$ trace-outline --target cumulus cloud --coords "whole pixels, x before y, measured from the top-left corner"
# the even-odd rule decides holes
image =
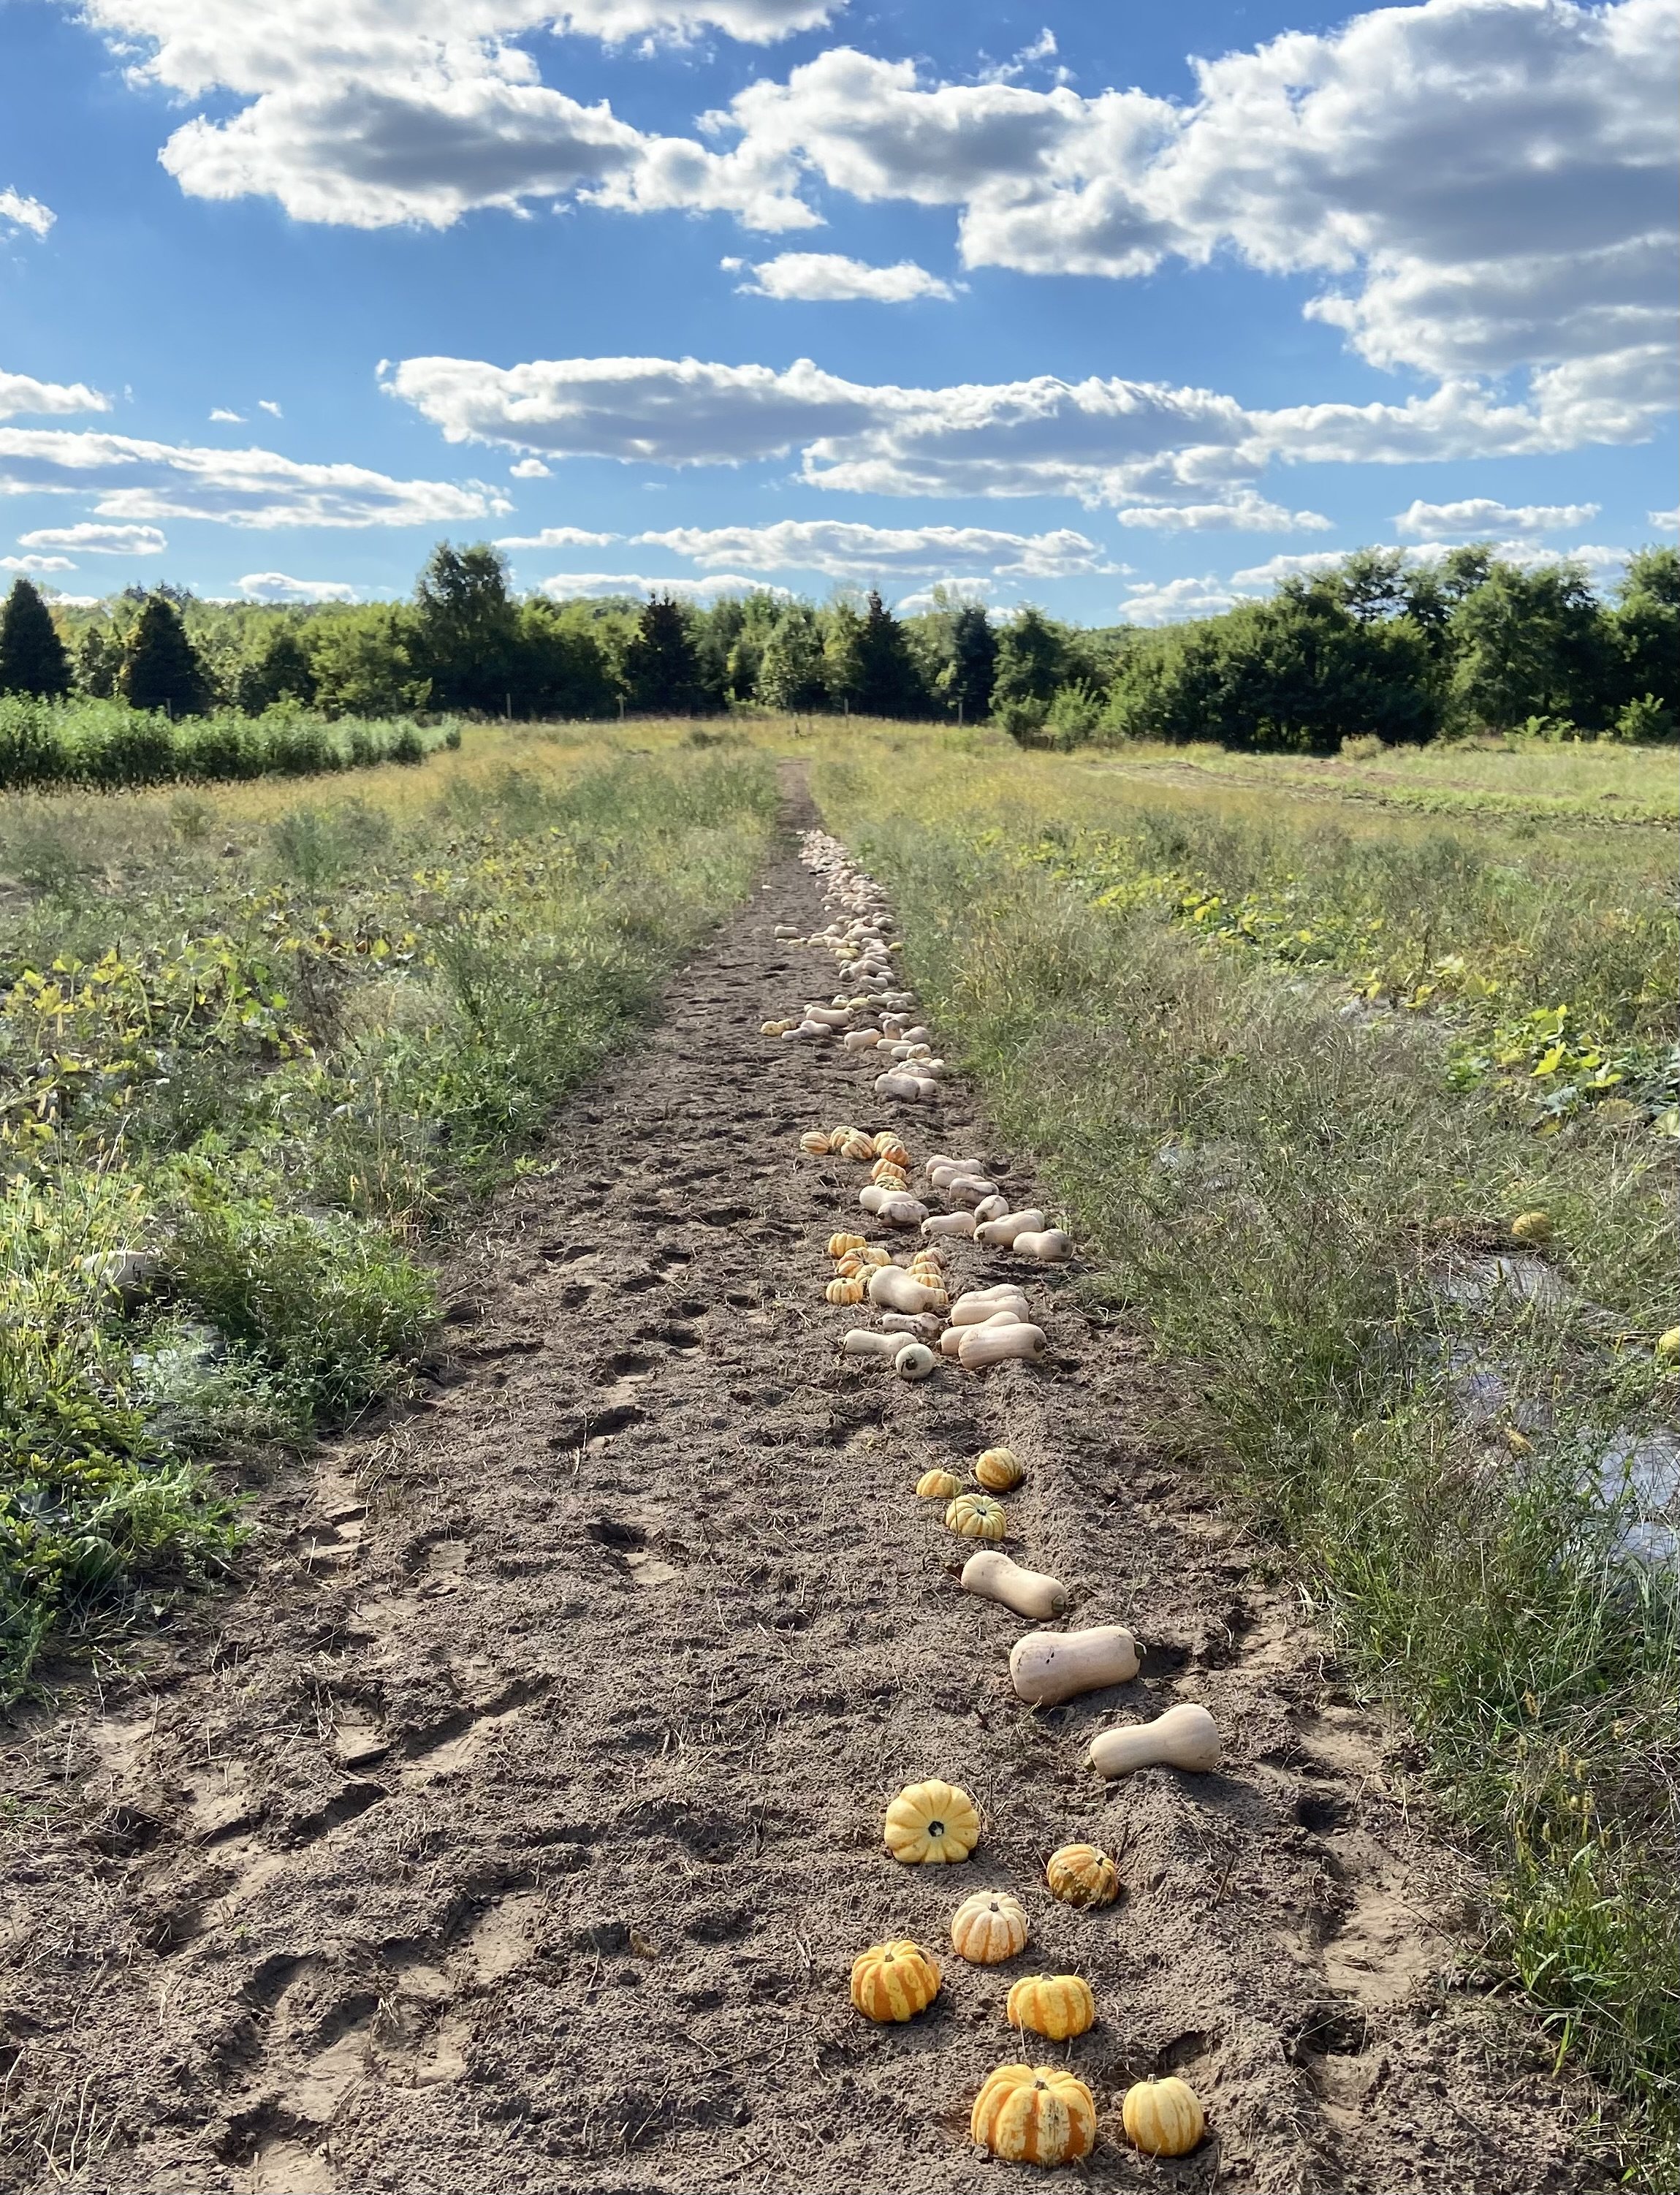
[[[420,525],[473,520],[511,508],[505,498],[476,483],[463,487],[429,481],[400,481],[355,464],[301,463],[258,447],[234,451],[159,443],[109,433],[0,428],[0,493],[79,493],[92,496],[98,516],[124,521],[204,519],[245,527]]]
[[[1065,496],[1117,510],[1130,526],[1320,531],[1323,517],[1264,499],[1252,484],[1272,462],[1395,463],[1476,453],[1532,454],[1562,446],[1530,406],[1495,401],[1476,385],[1458,383],[1398,405],[1322,404],[1255,412],[1210,390],[1095,377],[1074,383],[1056,377],[928,389],[850,382],[802,358],[786,368],[647,357],[537,360],[506,367],[467,359],[423,356],[386,367],[383,385],[457,441],[486,441],[552,458],[589,456],[676,467],[743,464],[798,455],[804,481],[828,490],[895,496]]]
[[[20,545],[32,549],[70,549],[83,554],[147,555],[164,553],[169,544],[161,529],[147,525],[109,525],[87,521],[64,527],[36,529],[20,536]]]
[[[498,539],[494,545],[505,550],[524,550],[578,546],[603,546],[620,539],[615,534],[565,526],[546,527],[535,535],[505,537]]]
[[[0,418],[22,414],[49,415],[109,411],[111,400],[101,393],[83,383],[64,384],[41,381],[32,376],[0,371]]]
[[[1141,584],[1128,590],[1126,598],[1118,606],[1121,621],[1137,625],[1152,625],[1215,615],[1232,607],[1238,597],[1211,574],[1199,579],[1182,578],[1159,584]]]
[[[55,213],[41,201],[19,193],[14,187],[0,190],[0,233],[22,230],[39,239],[44,239],[55,220]]]
[[[219,406],[212,409],[209,416],[211,423],[244,423],[244,416],[229,408]]]
[[[702,565],[737,564],[748,570],[809,569],[837,579],[862,580],[894,575],[950,578],[958,573],[982,573],[998,578],[1057,578],[1117,569],[1096,542],[1066,528],[1032,536],[976,527],[929,527],[900,529],[834,521],[786,521],[762,527],[737,526],[714,529],[678,528],[639,534],[637,543],[665,548]]]
[[[358,589],[349,583],[300,579],[273,572],[245,575],[238,583],[241,594],[248,599],[267,602],[354,602],[358,598]]]
[[[1152,505],[1118,509],[1113,514],[1117,522],[1124,526],[1164,531],[1206,531],[1240,530],[1277,532],[1329,530],[1333,521],[1309,510],[1292,511],[1252,492],[1243,492],[1222,501],[1178,505]]]
[[[788,252],[757,263],[728,257],[720,262],[726,271],[740,271],[746,278],[735,285],[743,293],[785,301],[905,302],[923,297],[948,300],[956,294],[950,285],[908,259],[879,267],[839,254]]]
[[[1493,498],[1468,498],[1447,504],[1430,504],[1417,499],[1394,520],[1399,533],[1416,539],[1447,541],[1494,537],[1521,538],[1576,528],[1598,516],[1598,504],[1510,506]]]
[[[1180,102],[1140,93],[925,82],[913,66],[836,48],[776,82],[749,84],[711,124],[747,151],[866,200],[900,199],[955,208],[964,262],[1044,274],[1135,276],[1172,256],[1199,263],[1228,248],[1269,273],[1320,275],[1327,285],[1307,307],[1373,363],[1449,379],[1539,369],[1535,400],[1589,439],[1608,422],[1625,438],[1668,402],[1675,216],[1671,98],[1679,20],[1670,0],[1580,7],[1567,0],[1429,0],[1357,15],[1334,32],[1291,34],[1196,66],[1197,96]]]
[[[1680,533],[1680,506],[1666,510],[1649,510],[1647,515],[1648,522],[1654,529],[1666,533]]]
[[[1263,563],[1234,573],[1229,583],[1234,589],[1262,590],[1275,586],[1286,579],[1310,576],[1340,564],[1346,552],[1338,550],[1294,554],[1277,554]]]
[[[177,94],[228,93],[248,101],[230,115],[193,117],[173,133],[159,158],[187,193],[217,199],[268,194],[297,218],[367,228],[409,222],[446,228],[475,208],[507,209],[576,196],[634,210],[722,209],[764,230],[814,226],[817,219],[752,148],[713,151],[695,140],[645,134],[614,115],[606,101],[590,106],[542,83],[533,59],[511,39],[544,28],[616,39],[715,28],[760,43],[822,22],[834,9],[823,0],[586,0],[566,11],[526,0],[283,0],[265,9],[195,7],[182,0],[91,0],[88,15],[145,78]]]
[[[800,359],[786,369],[633,357],[537,361],[505,368],[469,360],[432,357],[406,360],[388,371],[384,385],[457,441],[489,441],[557,456],[595,456],[675,466],[735,464],[800,453],[805,480],[824,488],[893,495],[1071,495],[1086,503],[1196,502],[1257,470],[1266,459],[1256,423],[1234,400],[1205,391],[1110,379],[1072,383],[1048,376],[1025,382],[926,389],[852,383]]]
[[[550,478],[550,468],[539,458],[530,457],[514,463],[509,469],[510,476],[517,479]]]
[[[659,594],[688,600],[712,600],[725,595],[765,593],[784,599],[792,599],[791,591],[755,577],[721,573],[701,579],[654,577],[621,573],[556,573],[539,583],[538,591],[555,600]]]
[[[27,555],[0,558],[0,568],[19,573],[34,576],[72,570],[78,568],[72,560],[60,556]]]

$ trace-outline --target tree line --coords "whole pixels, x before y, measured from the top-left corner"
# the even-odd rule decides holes
[[[839,593],[820,607],[764,591],[701,607],[670,597],[561,602],[515,594],[498,550],[442,544],[430,556],[410,601],[362,605],[283,606],[202,602],[176,589],[136,590],[91,608],[52,603],[20,578],[0,614],[0,693],[111,698],[176,718],[231,709],[255,717],[277,707],[367,719],[427,712],[595,719],[623,712],[700,714],[738,706],[996,723],[1022,740],[1063,745],[1119,739],[1209,740],[1249,749],[1330,751],[1349,735],[1408,744],[1476,729],[1671,740],[1680,729],[1680,554],[1666,546],[1637,553],[1611,602],[1602,601],[1579,566],[1519,567],[1476,544],[1413,566],[1398,551],[1366,549],[1217,616],[1164,628],[1074,626],[1027,605],[1003,620],[937,588],[921,614],[899,618],[878,594]]]

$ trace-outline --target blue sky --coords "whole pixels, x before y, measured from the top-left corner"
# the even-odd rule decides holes
[[[1445,0],[1357,14],[1297,6],[846,5],[837,0],[0,0],[1,562],[75,596],[167,577],[212,596],[403,592],[439,536],[508,541],[518,584],[563,594],[647,579],[691,586],[872,585],[912,605],[938,579],[1095,622],[1190,614],[1355,544],[1497,538],[1526,558],[1579,551],[1606,585],[1628,548],[1674,534],[1675,0]]]

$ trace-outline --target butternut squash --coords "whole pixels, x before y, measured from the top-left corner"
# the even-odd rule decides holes
[[[938,1361],[930,1349],[919,1341],[912,1341],[900,1347],[893,1361],[895,1372],[901,1378],[912,1382],[926,1380],[935,1368]]]
[[[958,1346],[958,1360],[964,1369],[978,1372],[997,1363],[1012,1360],[1030,1361],[1046,1346],[1046,1338],[1039,1327],[1027,1322],[1006,1323],[989,1322],[978,1328],[968,1329]]]
[[[975,1221],[973,1214],[966,1210],[949,1213],[931,1216],[923,1223],[921,1232],[924,1237],[958,1236],[972,1237],[975,1230]]]
[[[880,1032],[871,1028],[849,1030],[843,1039],[843,1049],[855,1052],[874,1048],[881,1043]]]
[[[922,1078],[900,1071],[884,1073],[876,1078],[873,1086],[875,1095],[913,1101],[918,1099],[922,1093]]]
[[[980,1225],[976,1230],[977,1240],[988,1247],[1010,1248],[1021,1234],[1043,1230],[1045,1225],[1045,1214],[1036,1207],[1008,1213]]]
[[[841,1346],[844,1355],[854,1357],[895,1357],[904,1344],[900,1334],[877,1332],[872,1329],[851,1329],[843,1336]]]
[[[982,1176],[964,1174],[950,1178],[942,1185],[941,1192],[949,1204],[970,1210],[987,1197],[997,1193],[995,1184]]]
[[[969,1558],[959,1580],[964,1591],[1004,1605],[1026,1619],[1042,1622],[1062,1612],[1067,1604],[1067,1590],[1055,1576],[1027,1570],[1000,1552],[987,1548]]]
[[[976,1226],[1004,1216],[1009,1209],[1007,1201],[999,1194],[984,1199],[974,1207],[973,1217]]]
[[[1217,1766],[1223,1752],[1217,1728],[1208,1709],[1197,1703],[1182,1702],[1149,1723],[1104,1731],[1093,1742],[1087,1754],[1088,1764],[1106,1777],[1118,1777],[1152,1765],[1168,1765],[1192,1772],[1207,1772]]]
[[[1024,1320],[1029,1309],[1025,1294],[1015,1283],[1008,1283],[990,1289],[966,1291],[956,1299],[952,1311],[952,1323],[958,1325],[977,1325],[1005,1311],[1011,1311]]]
[[[1010,1247],[1015,1254],[1027,1256],[1039,1262],[1050,1263],[1065,1261],[1072,1256],[1073,1242],[1067,1233],[1058,1229],[1018,1233]]]
[[[1056,1705],[1085,1692],[1129,1681],[1136,1676],[1140,1665],[1136,1640],[1127,1628],[1108,1624],[1071,1633],[1032,1632],[1017,1641],[1010,1656],[1010,1674],[1017,1696],[1036,1705]]]

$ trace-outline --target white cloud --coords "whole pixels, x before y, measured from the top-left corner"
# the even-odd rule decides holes
[[[494,545],[505,550],[526,550],[577,546],[604,546],[621,538],[616,534],[565,526],[544,528],[538,534],[519,537],[504,537],[497,540]]]
[[[1152,625],[1215,615],[1232,608],[1237,597],[1211,574],[1200,579],[1182,578],[1164,583],[1140,585],[1128,590],[1127,597],[1118,606],[1121,621],[1139,625]]]
[[[106,412],[111,408],[109,398],[83,383],[62,384],[41,381],[31,376],[0,371],[0,418],[22,414],[57,415],[88,412]]]
[[[711,600],[724,595],[764,593],[791,600],[791,591],[754,577],[722,573],[699,579],[630,574],[559,573],[541,581],[538,591],[554,600],[666,593],[680,600]]]
[[[164,444],[106,433],[0,428],[0,493],[78,493],[92,495],[98,516],[127,522],[193,517],[246,527],[425,525],[475,519],[511,508],[504,497],[476,483],[465,487],[427,481],[400,481],[352,464],[303,464],[258,447],[235,451]]]
[[[257,408],[278,419],[284,417],[282,408],[279,402],[269,400],[258,400]]]
[[[0,569],[28,575],[40,575],[77,569],[74,561],[61,556],[26,555],[21,557],[9,556],[0,558]]]
[[[1278,585],[1286,579],[1313,575],[1338,565],[1347,552],[1341,550],[1275,555],[1264,563],[1233,573],[1229,584],[1234,589],[1263,589]]]
[[[0,232],[22,230],[43,239],[56,219],[54,212],[40,201],[20,193],[13,187],[0,190]]]
[[[78,552],[124,555],[152,555],[164,552],[168,545],[165,535],[156,527],[142,525],[106,525],[88,521],[64,527],[36,529],[20,536],[20,545],[32,549],[70,549]]]
[[[1171,505],[1154,505],[1117,509],[1113,516],[1123,526],[1163,531],[1198,531],[1238,530],[1281,532],[1330,530],[1333,521],[1310,510],[1292,511],[1249,490],[1217,502]]]
[[[550,468],[539,458],[530,457],[517,461],[509,468],[510,476],[518,479],[547,478],[551,476]]]
[[[890,575],[949,577],[959,572],[998,576],[1047,578],[1111,572],[1116,568],[1096,543],[1070,529],[1030,536],[977,527],[929,527],[898,529],[834,521],[785,521],[764,527],[739,526],[713,529],[679,528],[640,534],[638,543],[659,546],[704,565],[734,563],[751,570],[808,569],[834,578],[863,580]]]
[[[895,495],[1070,495],[1087,503],[1197,502],[1256,471],[1265,463],[1263,416],[1209,392],[1110,379],[1072,383],[1046,376],[1027,382],[925,389],[851,383],[801,359],[786,369],[633,357],[537,361],[504,368],[465,359],[411,358],[387,371],[384,387],[416,407],[452,441],[489,441],[557,456],[585,455],[676,466],[743,464],[802,452],[804,478],[820,487]]]
[[[804,481],[825,489],[894,496],[1066,496],[1121,512],[1127,525],[1321,530],[1322,516],[1265,500],[1251,484],[1274,460],[1368,464],[1484,453],[1531,454],[1563,446],[1551,425],[1527,406],[1497,403],[1476,385],[1459,383],[1399,405],[1327,404],[1251,412],[1215,391],[1111,378],[1071,383],[1056,377],[927,389],[854,383],[800,359],[786,368],[646,357],[535,360],[508,367],[466,359],[425,356],[386,366],[383,386],[417,409],[452,441],[488,441],[554,458],[585,455],[668,466],[736,464],[799,454]]]
[[[268,602],[354,602],[358,598],[358,589],[349,583],[302,580],[278,573],[245,574],[238,583],[242,595],[249,599]]]
[[[955,294],[951,285],[909,259],[878,267],[840,254],[788,252],[757,263],[727,258],[720,263],[728,271],[742,270],[748,278],[736,285],[742,293],[785,301],[814,302],[866,301],[901,302],[923,297],[950,300]]]
[[[1526,537],[1576,528],[1597,516],[1600,507],[1597,504],[1510,506],[1484,497],[1441,504],[1415,501],[1393,521],[1401,533],[1421,539],[1448,541],[1492,537]]]
[[[1647,515],[1648,524],[1656,530],[1666,533],[1680,533],[1680,506],[1666,510],[1649,510]]]
[[[1535,368],[1535,404],[1580,439],[1630,435],[1670,402],[1674,147],[1671,107],[1678,20],[1671,0],[1581,7],[1568,0],[1429,0],[1358,15],[1332,33],[1294,33],[1197,66],[1198,95],[1186,103],[1125,92],[924,83],[913,66],[836,48],[776,82],[750,84],[713,123],[744,151],[866,200],[899,199],[956,208],[964,261],[1040,274],[1138,274],[1173,256],[1200,263],[1227,246],[1269,273],[1321,274],[1332,285],[1308,306],[1374,363],[1449,379]]]
[[[219,406],[212,409],[209,416],[211,423],[244,423],[244,416],[229,408]]]
[[[945,576],[929,586],[898,598],[894,606],[896,614],[902,617],[914,616],[940,606],[935,596],[942,594],[946,608],[961,605],[987,606],[997,589],[988,578]]]

